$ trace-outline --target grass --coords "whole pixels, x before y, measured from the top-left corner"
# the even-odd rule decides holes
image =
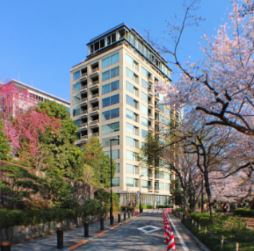
[[[191,218],[185,219],[183,223],[185,224],[187,228],[191,230],[210,250],[215,251],[232,251],[236,250],[236,243],[238,242],[240,246],[240,251],[254,251],[254,231],[247,229],[244,223],[241,218],[234,216],[227,216],[223,214],[215,214],[211,219],[207,213],[191,213]],[[221,241],[222,235],[224,238],[224,244],[222,249],[221,247]],[[195,222],[193,225],[193,221]]]

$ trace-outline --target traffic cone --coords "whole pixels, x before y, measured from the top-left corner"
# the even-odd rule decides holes
[[[176,251],[175,241],[174,238],[174,234],[172,230],[169,230],[169,241],[168,242],[167,251]]]

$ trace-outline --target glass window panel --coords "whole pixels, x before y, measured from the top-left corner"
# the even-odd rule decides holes
[[[142,128],[141,135],[143,138],[146,138],[148,134],[148,131],[143,129]]]
[[[119,81],[115,81],[111,83],[111,91],[118,90],[119,88]]]
[[[102,75],[102,80],[104,81],[110,79],[110,70],[103,72]]]
[[[111,96],[111,105],[113,105],[119,103],[119,94],[118,94]]]
[[[102,86],[102,94],[105,94],[111,92],[110,84],[105,84],[107,85]]]
[[[117,80],[102,86],[102,94],[105,94],[119,89],[119,81]]]
[[[117,109],[112,109],[111,112],[111,117],[112,119],[115,118],[119,117],[119,108],[115,108]]]
[[[76,80],[79,78],[80,78],[81,73],[79,72],[81,71],[77,71],[73,73],[73,79]]]
[[[119,60],[119,53],[115,53],[115,54],[108,56],[102,59],[102,67],[103,69],[110,66],[111,65],[116,64]]]
[[[102,126],[102,133],[104,134],[108,134],[119,131],[119,126],[120,128],[119,122],[114,122],[116,123],[113,123],[105,125]]]
[[[119,186],[120,184],[120,178],[118,177],[114,177],[112,180],[112,185],[115,186]]]
[[[142,114],[148,116],[148,107],[142,104],[140,106],[141,112]]]
[[[106,97],[108,98],[104,98],[102,101],[102,103],[103,107],[110,106],[111,105],[110,101],[110,97]]]
[[[149,85],[148,82],[143,79],[142,80],[142,87],[146,90],[148,90]]]
[[[148,127],[148,119],[143,117],[141,117],[141,124],[144,126]]]
[[[146,103],[148,103],[148,95],[146,93],[142,92],[141,95],[141,100]]]
[[[117,108],[107,111],[103,112],[102,115],[103,120],[108,120],[119,117],[119,108]]]

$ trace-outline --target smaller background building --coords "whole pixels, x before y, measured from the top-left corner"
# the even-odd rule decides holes
[[[37,89],[21,82],[16,80],[11,80],[4,84],[0,84],[0,112],[7,116],[14,117],[22,111],[25,111],[41,102],[45,100],[50,100],[63,105],[69,110],[70,106],[69,102],[60,98],[45,92]]]

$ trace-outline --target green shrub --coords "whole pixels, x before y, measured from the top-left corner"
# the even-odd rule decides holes
[[[222,250],[223,251],[230,251],[235,250],[235,243],[239,242],[241,251],[254,251],[254,232],[248,229],[246,229],[245,224],[239,217],[234,216],[230,216],[222,214],[215,214],[211,218],[208,213],[195,212],[190,214],[191,218],[184,219],[183,223],[211,250],[214,251]],[[220,249],[220,241],[223,234],[225,240],[223,249]],[[192,224],[192,219],[200,225]]]
[[[253,209],[245,208],[237,208],[239,209],[235,209],[234,214],[235,215],[242,217],[254,217],[254,211]]]
[[[56,208],[50,208],[52,209],[49,209],[23,210],[0,209],[0,228],[6,228],[19,225],[30,225],[52,221],[62,221],[66,219],[73,219],[77,217],[77,213],[76,210],[72,209]]]
[[[157,205],[157,208],[171,208],[173,206],[171,205]]]

